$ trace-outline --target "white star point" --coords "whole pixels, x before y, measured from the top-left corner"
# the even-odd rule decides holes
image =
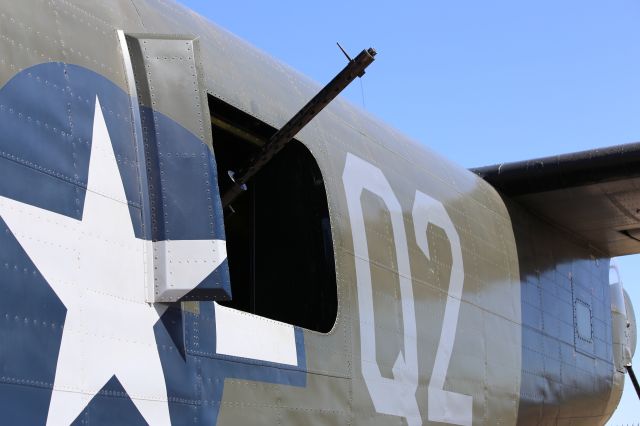
[[[0,214],[24,250],[67,309],[47,424],[69,424],[76,419],[105,384],[115,375],[145,420],[151,424],[170,424],[166,385],[153,328],[164,310],[145,301],[145,252],[152,249],[152,243],[135,237],[125,192],[100,103],[96,97],[92,146],[83,216],[81,221],[43,209],[0,196]],[[187,268],[171,270],[173,280],[195,287],[222,262],[223,258],[200,266],[196,273]],[[173,242],[173,248],[186,257],[202,248],[204,241],[188,241]],[[220,244],[209,239],[208,243]]]

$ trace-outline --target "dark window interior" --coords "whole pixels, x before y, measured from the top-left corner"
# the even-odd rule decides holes
[[[337,292],[332,240],[325,187],[318,165],[309,150],[300,142],[292,141],[262,170],[248,183],[247,190],[232,203],[233,212],[225,211],[225,226],[233,299],[223,305],[320,332],[329,332],[334,325],[337,314]],[[213,144],[218,170],[221,195],[232,184],[227,172],[240,170],[249,159],[276,130],[262,122],[214,97],[209,97],[212,122]]]

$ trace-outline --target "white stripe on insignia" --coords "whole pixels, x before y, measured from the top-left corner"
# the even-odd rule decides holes
[[[297,352],[294,327],[290,325],[261,317],[219,305],[215,302],[216,332],[216,352],[220,354],[297,366]]]

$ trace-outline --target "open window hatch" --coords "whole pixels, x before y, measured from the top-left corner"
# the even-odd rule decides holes
[[[225,213],[225,227],[232,300],[220,303],[229,307],[323,333],[330,332],[336,320],[338,301],[333,246],[326,192],[321,172],[312,154],[301,142],[295,140],[288,144],[262,169],[247,184],[246,191],[236,198]],[[209,96],[214,152],[216,159],[220,194],[224,194],[233,184],[228,172],[242,168],[277,130],[215,97]]]

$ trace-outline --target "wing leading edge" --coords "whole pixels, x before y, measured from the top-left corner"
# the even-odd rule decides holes
[[[640,253],[640,142],[518,162],[506,163],[471,169],[475,173],[492,185],[506,197],[514,200],[539,216],[571,232],[592,246],[612,257],[629,254]]]

